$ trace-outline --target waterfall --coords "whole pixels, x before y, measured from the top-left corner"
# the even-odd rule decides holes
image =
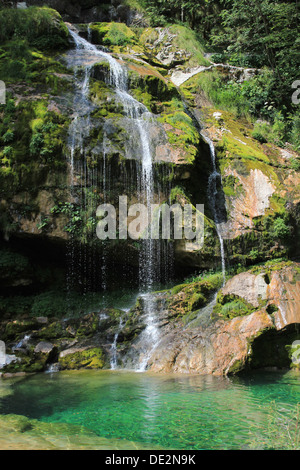
[[[32,335],[26,335],[13,347],[12,348],[13,353],[15,350],[24,347],[22,346],[26,346],[31,336]]]
[[[157,316],[155,315],[156,309],[156,303],[151,293],[147,293],[140,296],[143,301],[143,309],[145,316],[146,327],[142,333],[139,340],[139,347],[141,351],[140,357],[138,362],[135,367],[138,372],[142,372],[146,370],[149,361],[152,355],[159,343],[160,339],[160,335],[157,323]]]
[[[75,32],[69,29],[71,35],[75,43],[77,56],[81,54],[79,65],[85,65],[85,74],[80,86],[81,92],[78,102],[85,105],[87,96],[91,71],[91,62],[96,63],[100,58],[109,62],[110,72],[106,82],[115,89],[116,96],[122,104],[125,116],[130,119],[138,135],[139,145],[141,152],[140,160],[137,165],[139,202],[145,205],[148,209],[148,215],[150,215],[151,205],[154,201],[153,163],[152,159],[151,142],[149,132],[149,126],[152,116],[146,107],[131,96],[128,90],[128,78],[126,68],[122,65],[108,53],[98,50],[96,46],[81,37]],[[155,310],[152,296],[150,292],[158,277],[157,273],[160,271],[159,260],[155,255],[155,242],[149,237],[142,240],[139,261],[139,275],[140,287],[144,294],[144,310],[146,327],[142,335],[142,340],[152,352],[153,345],[157,343],[159,336],[159,331],[155,319]],[[76,147],[80,147],[83,154],[82,144],[83,138],[80,119],[75,115],[71,141],[71,181],[74,181],[74,155]],[[138,362],[137,369],[146,370],[149,354],[143,356],[142,360]],[[104,155],[104,173],[106,163]],[[104,183],[107,175],[103,174]],[[114,341],[116,347],[117,336]]]
[[[68,249],[68,269],[67,278],[68,296],[73,289],[75,281],[81,284],[83,293],[87,291],[86,279],[87,265],[87,251],[85,247],[80,244],[77,253],[75,247],[76,243],[74,234],[75,228],[74,222],[79,224],[79,214],[76,214],[76,204],[80,196],[83,203],[82,209],[86,212],[89,202],[86,189],[93,181],[91,181],[86,162],[85,153],[85,139],[89,137],[91,112],[94,108],[88,98],[90,81],[91,76],[93,59],[90,55],[86,55],[81,47],[80,42],[76,40],[75,43],[76,47],[74,51],[69,52],[67,56],[67,61],[68,65],[73,67],[74,71],[74,75],[75,89],[73,103],[73,118],[69,128],[69,166],[70,190],[71,202],[69,205],[69,215],[70,219]],[[69,30],[74,40],[78,37],[73,31]]]
[[[117,368],[117,343],[119,335],[121,331],[125,324],[125,322],[123,318],[121,316],[118,329],[114,336],[114,338],[113,342],[111,346],[110,352],[111,356],[110,364],[111,366],[111,370],[116,370]]]
[[[209,146],[212,165],[212,171],[209,177],[208,184],[208,196],[209,202],[212,212],[220,245],[221,259],[222,266],[223,284],[224,285],[226,281],[226,269],[225,256],[224,243],[222,235],[220,228],[220,220],[219,211],[217,205],[217,197],[218,193],[217,186],[217,181],[221,180],[221,176],[216,167],[215,150],[214,145],[211,139],[201,133],[202,136]]]

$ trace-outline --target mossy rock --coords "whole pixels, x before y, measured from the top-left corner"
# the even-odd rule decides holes
[[[105,365],[105,357],[103,352],[101,348],[90,348],[92,349],[79,350],[59,357],[59,362],[61,369],[65,369],[74,370],[83,368],[90,369],[102,369]]]
[[[222,292],[219,292],[217,298],[217,302],[213,309],[212,318],[222,318],[228,320],[236,317],[245,316],[250,314],[254,312],[257,308],[238,295],[233,294],[229,294],[223,295]]]
[[[60,339],[66,337],[73,336],[68,333],[68,332],[66,328],[61,321],[54,321],[42,328],[36,333],[36,337],[47,340]]]
[[[34,354],[36,353],[23,354],[18,352],[16,355],[17,356],[17,360],[9,364],[4,366],[2,370],[5,373],[17,373],[21,372],[32,373],[40,372],[45,370],[48,358],[48,354]]]
[[[14,320],[6,323],[5,331],[3,336],[4,336],[3,340],[10,339],[17,339],[24,333],[36,328],[37,324],[35,320]]]
[[[99,315],[93,313],[86,316],[81,320],[80,319],[80,324],[77,330],[76,335],[76,336],[80,337],[81,336],[90,336],[94,334],[98,329],[99,323]]]
[[[212,294],[222,285],[222,273],[218,274],[214,274],[202,280],[191,282],[192,283],[181,284],[172,288],[172,290],[167,292],[167,298],[168,308],[174,317],[181,318],[179,317],[184,317],[197,310],[205,306],[211,299]]]
[[[123,46],[129,44],[133,44],[136,42],[136,38],[135,34],[127,25],[123,23],[118,23],[112,22],[110,23],[94,23],[90,25],[91,38],[93,43],[98,44],[103,44],[109,46]]]
[[[0,39],[2,43],[13,38],[15,36],[19,36],[27,40],[29,44],[40,49],[52,49],[56,50],[63,47],[65,48],[69,46],[69,32],[59,13],[55,10],[47,7],[30,7],[26,9],[3,9],[0,13],[0,22],[1,24]]]
[[[291,368],[293,368],[299,370],[300,370],[300,340],[298,340],[288,348],[289,350],[291,361]]]
[[[129,78],[130,86],[134,94],[137,93],[136,89],[140,89],[142,92],[147,93],[153,97],[157,101],[169,101],[175,98],[180,101],[180,95],[176,87],[171,83],[170,83],[154,69],[150,66],[146,68],[143,64],[139,64],[134,67],[136,68],[130,70]]]
[[[171,67],[177,64],[183,64],[192,67],[202,65],[210,65],[209,61],[204,58],[204,49],[198,38],[193,30],[187,27],[179,25],[172,25],[163,29],[161,28],[146,28],[141,35],[139,39],[141,44],[143,44],[145,48],[151,56],[158,56],[165,46],[166,40],[169,45],[170,41],[172,46],[168,48],[168,53],[172,53],[173,55],[169,60],[167,65]]]

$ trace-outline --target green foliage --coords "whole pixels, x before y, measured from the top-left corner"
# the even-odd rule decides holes
[[[293,145],[295,151],[300,151],[300,115],[298,111],[298,114],[288,116],[289,122],[289,128],[290,132],[288,141]],[[296,169],[298,168],[293,168]]]
[[[30,264],[28,259],[24,256],[18,253],[13,252],[6,249],[2,249],[4,250],[0,250],[0,273],[1,271],[0,277],[3,279],[8,277],[13,279],[13,278],[25,273],[30,270]]]
[[[217,0],[204,0],[195,2],[194,0],[170,0],[166,1],[162,0],[140,0],[142,5],[148,14],[152,26],[163,26],[171,22],[185,24],[197,30],[206,40],[211,30],[216,24],[222,1]]]
[[[41,221],[37,224],[37,228],[40,230],[44,230],[48,225],[50,220],[49,219],[48,217],[43,216],[42,218],[41,216]]]
[[[186,279],[185,283],[173,287],[169,294],[168,308],[172,312],[174,316],[183,318],[184,322],[190,321],[192,319],[189,313],[198,310],[207,304],[211,299],[212,294],[215,292],[221,287],[223,279],[222,273],[216,273],[214,274],[200,275],[192,278]]]
[[[68,38],[69,34],[66,26],[63,22],[58,12],[47,7],[40,8],[36,7],[32,7],[25,9],[5,9],[0,11],[0,42],[3,43],[10,40],[17,40],[16,44],[13,42],[11,47],[19,58],[21,50],[21,41],[27,41],[32,46],[42,49],[56,49],[68,46]],[[24,59],[26,59],[26,50]],[[19,47],[19,52],[16,51]]]
[[[290,234],[290,228],[286,223],[284,219],[280,217],[279,217],[275,219],[273,227],[273,233],[276,238],[282,239],[286,239]]]
[[[31,139],[29,146],[30,153],[32,156],[36,156],[40,155],[44,160],[50,162],[57,158],[58,155],[61,155],[64,145],[61,134],[61,130],[58,124],[52,121],[53,117],[49,115],[49,117],[45,117],[45,122],[35,126]]]
[[[271,141],[267,139],[263,132],[255,131],[254,136],[261,142],[275,142],[281,145],[287,141],[293,144],[295,151],[299,150],[300,123],[299,112],[291,99],[293,81],[298,79],[299,61],[299,8],[295,2],[268,0],[230,0],[226,1],[200,0],[196,2],[189,0],[171,0],[167,2],[160,0],[144,0],[143,4],[149,14],[153,26],[164,26],[175,22],[189,26],[197,36],[199,44],[204,41],[213,53],[212,60],[237,66],[261,68],[260,73],[255,77],[242,83],[231,82],[225,75],[221,80],[214,71],[199,75],[199,84],[215,106],[233,111],[237,116],[250,115],[267,120],[272,127]],[[189,91],[185,85],[184,90]]]
[[[95,235],[94,234],[97,223],[97,219],[94,215],[96,210],[96,200],[97,196],[91,192],[86,189],[85,194],[86,199],[88,203],[86,207],[82,208],[78,205],[68,202],[60,202],[56,205],[51,208],[50,213],[56,215],[60,214],[64,214],[68,216],[69,220],[65,226],[63,230],[81,240],[81,242],[87,243],[91,236]]]
[[[201,73],[187,81],[183,88],[190,90],[195,90],[199,89],[203,90],[207,97],[217,108],[229,110],[239,116],[243,115],[247,115],[250,109],[249,103],[245,99],[243,92],[242,84],[241,84],[229,79],[224,75],[215,69],[211,71],[206,71]]]
[[[253,129],[252,136],[261,143],[270,142],[283,147],[286,134],[286,124],[285,120],[280,112],[277,112],[274,117],[274,121],[273,124],[266,121],[256,121]]]
[[[12,130],[8,129],[3,136],[2,139],[4,143],[9,143],[13,141],[14,139],[14,132]]]
[[[62,213],[68,215],[70,219],[68,223],[64,228],[65,231],[72,234],[80,233],[82,227],[83,219],[83,215],[81,212],[80,207],[72,203],[68,202],[63,202],[65,203],[60,202],[59,204],[52,207],[50,212],[53,214],[57,214]]]
[[[32,300],[33,300],[30,314],[37,317],[41,316],[52,317],[63,317],[66,313],[66,296],[64,292],[60,293],[56,291],[48,291],[33,297]]]
[[[210,65],[209,61],[204,58],[204,53],[203,42],[199,36],[196,32],[185,26],[179,25],[173,25],[169,28],[170,34],[176,34],[176,37],[174,39],[174,43],[175,47],[186,52],[187,56],[191,56],[189,57],[188,62],[190,66]]]
[[[3,149],[2,153],[4,157],[11,157],[13,154],[13,147],[9,146],[5,146]]]
[[[296,171],[300,171],[300,158],[298,157],[296,158],[291,158],[291,168]]]
[[[248,65],[258,67],[268,66],[273,73],[272,86],[268,91],[268,102],[273,101],[277,109],[294,111],[291,99],[291,84],[298,78],[299,48],[297,42],[298,33],[299,11],[295,2],[291,2],[268,0],[253,0],[250,7],[248,0],[233,0],[226,4],[221,13],[222,27],[213,38],[213,42],[231,55],[236,54],[247,56],[250,60]]]

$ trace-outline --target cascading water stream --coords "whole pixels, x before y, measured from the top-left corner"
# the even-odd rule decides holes
[[[110,364],[111,366],[111,370],[116,370],[117,368],[118,363],[117,358],[117,343],[119,335],[125,324],[124,318],[122,317],[121,316],[118,329],[114,336],[114,338],[113,342],[111,346],[110,352],[111,356]]]
[[[128,91],[128,81],[127,70],[115,59],[108,53],[98,50],[96,46],[78,35],[74,30],[69,29],[76,46],[76,55],[82,56],[78,63],[85,66],[85,75],[81,87],[81,96],[79,102],[85,101],[87,96],[91,71],[91,62],[96,63],[100,58],[105,60],[109,63],[110,69],[108,84],[114,87],[116,95],[123,107],[125,115],[131,120],[137,133],[141,152],[141,157],[138,170],[138,184],[139,202],[145,205],[148,209],[149,218],[154,196],[153,167],[150,137],[148,127],[151,120],[151,114],[146,107],[131,96]],[[153,298],[150,292],[157,277],[157,272],[160,268],[156,262],[160,260],[155,259],[155,248],[154,241],[149,236],[142,240],[142,249],[140,250],[139,271],[140,288],[144,292],[143,299],[146,328],[141,336],[141,343],[144,344],[142,358],[135,367],[139,370],[145,370],[154,345],[158,343],[159,331],[156,322]],[[76,146],[82,147],[83,138],[80,128],[80,119],[76,116],[73,122],[73,132],[71,142],[71,180],[74,181],[74,154]],[[77,136],[79,132],[79,142]],[[104,173],[104,182],[106,176]]]
[[[217,186],[217,181],[221,180],[221,176],[216,167],[215,150],[213,142],[206,136],[201,133],[202,136],[209,146],[212,165],[212,171],[209,177],[208,182],[208,197],[210,206],[212,211],[217,233],[219,239],[221,256],[222,269],[223,281],[223,286],[226,281],[226,269],[225,256],[224,243],[220,228],[220,220],[219,213],[217,205],[217,197],[218,193]]]

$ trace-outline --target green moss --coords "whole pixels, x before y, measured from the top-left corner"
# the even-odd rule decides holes
[[[192,312],[198,310],[207,304],[210,300],[212,295],[222,284],[222,273],[218,273],[212,275],[196,278],[193,282],[189,282],[175,286],[168,292],[167,297],[168,307],[173,316],[179,318],[185,317],[186,322],[186,316]]]
[[[236,317],[248,315],[254,312],[257,309],[252,304],[248,302],[244,299],[234,294],[228,294],[224,295],[220,291],[217,296],[217,302],[213,309],[212,316],[214,318],[218,318],[220,317],[226,319],[231,319]]]
[[[270,276],[271,273],[275,271],[280,271],[287,267],[292,267],[294,268],[296,273],[299,272],[299,266],[295,263],[293,261],[279,258],[279,259],[270,260],[252,268],[251,268],[250,272],[254,274],[258,274],[262,272],[264,272],[266,276]]]
[[[13,127],[14,139],[10,144],[11,150],[8,157],[3,156],[3,148],[0,140],[0,157],[2,154],[2,162],[6,158],[5,168],[0,167],[1,194],[6,198],[10,198],[17,191],[27,190],[29,187],[31,191],[37,191],[37,188],[43,185],[49,174],[53,173],[55,169],[63,169],[66,165],[66,160],[64,155],[67,131],[69,123],[68,117],[63,116],[57,112],[48,110],[49,103],[47,98],[39,98],[41,99],[22,100],[15,106],[13,111],[9,111],[7,106],[4,107],[5,125],[2,129],[4,133]]]
[[[101,369],[105,366],[105,361],[104,354],[101,348],[93,348],[80,351],[74,352],[59,358],[59,364],[62,369],[67,369],[71,370],[83,368],[90,369]]]
[[[56,320],[57,321],[53,321],[40,329],[38,332],[38,336],[40,339],[49,340],[60,339],[68,336],[67,332],[66,331],[61,322]]]
[[[156,68],[142,64],[138,61],[134,66],[131,60],[129,64],[130,71],[129,74],[130,88],[134,96],[138,99],[138,95],[143,96],[143,92],[151,96],[155,105],[151,101],[151,105],[154,111],[160,112],[160,108],[164,108],[164,104],[169,107],[168,104],[173,108],[168,110],[169,112],[175,110],[174,104],[178,105],[182,111],[182,103],[180,106],[180,96],[177,89],[173,84],[169,82],[158,72]]]
[[[227,375],[234,375],[238,373],[244,369],[245,365],[244,361],[242,359],[240,360],[236,360],[230,367],[227,373],[229,374]]]
[[[173,145],[183,150],[187,154],[186,157],[188,163],[192,163],[194,160],[197,154],[200,141],[200,135],[194,124],[192,119],[188,115],[182,111],[178,111],[170,114],[161,114],[158,120],[163,123],[167,124],[172,127],[166,129],[169,141]]]
[[[37,323],[33,320],[15,320],[13,321],[7,322],[5,328],[4,339],[6,339],[19,338],[21,334],[30,330],[34,329]]]
[[[223,191],[226,196],[233,196],[237,197],[241,194],[245,192],[243,188],[243,186],[240,182],[238,178],[233,175],[229,175],[222,178],[222,187]]]
[[[91,336],[97,331],[99,324],[99,316],[96,314],[93,314],[89,315],[86,321],[82,321],[79,328],[77,329],[76,336],[80,337],[81,336]]]
[[[46,7],[39,8],[37,7],[30,7],[26,9],[3,9],[0,13],[0,41],[3,43],[11,39],[21,37],[27,40],[30,45],[43,49],[56,49],[68,46],[68,39],[69,33],[67,27],[58,12],[50,8]]]
[[[173,287],[171,291],[171,295],[175,295],[174,296],[180,292],[185,286],[186,288],[186,285],[184,284],[179,284],[181,285],[177,285]]]
[[[188,56],[188,62],[190,66],[203,65],[210,65],[210,63],[204,56],[204,47],[196,33],[191,29],[187,27],[181,25],[177,25],[173,24],[170,28],[171,34],[176,34],[174,41],[174,46],[179,49],[186,51]]]
[[[117,23],[113,22],[111,23],[94,23],[90,25],[90,28],[92,36],[92,42],[98,44],[104,44],[110,46],[122,46],[135,43],[136,41],[135,33],[124,23]]]
[[[4,366],[3,372],[8,373],[16,373],[21,372],[32,373],[36,373],[45,370],[47,358],[45,354],[44,357],[35,355],[27,356],[29,355],[18,354],[18,360],[8,365]]]

